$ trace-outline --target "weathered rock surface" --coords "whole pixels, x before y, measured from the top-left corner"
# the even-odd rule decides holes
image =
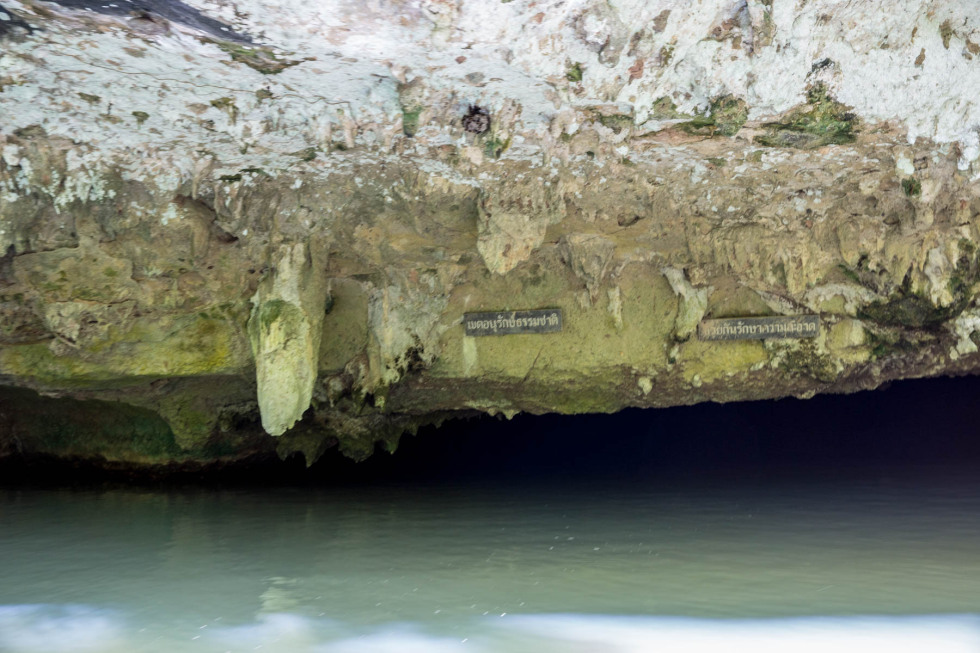
[[[0,0],[0,455],[26,451],[152,466],[234,459],[265,451],[316,458],[331,445],[358,459],[422,424],[468,413],[580,412],[861,390],[898,378],[975,372],[980,366],[980,18],[961,2],[704,1],[695,8],[668,0],[300,2],[224,1],[90,3],[83,0]],[[695,327],[704,318],[820,314],[823,327],[815,340],[698,341]],[[463,334],[464,312],[562,308],[563,332],[475,338]]]

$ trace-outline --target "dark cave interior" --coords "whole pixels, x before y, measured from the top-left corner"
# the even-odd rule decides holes
[[[629,409],[613,415],[519,415],[510,420],[488,417],[450,421],[403,437],[395,454],[379,451],[365,462],[352,462],[333,449],[308,469],[300,456],[242,467],[142,477],[61,461],[7,459],[0,467],[0,483],[7,485],[82,485],[107,483],[348,486],[387,484],[569,484],[595,481],[633,483],[684,478],[731,480],[816,474],[873,473],[898,467],[919,469],[980,464],[980,434],[976,399],[980,394],[980,376],[902,381],[876,391],[847,395],[823,395],[810,399],[698,405],[665,409]]]

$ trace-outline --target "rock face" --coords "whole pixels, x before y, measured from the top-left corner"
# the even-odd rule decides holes
[[[961,2],[703,1],[696,8],[669,0],[303,2],[287,0],[91,3],[84,0],[0,0],[0,455],[29,451],[142,465],[197,464],[274,451],[314,459],[332,445],[359,459],[420,425],[467,413],[576,412],[857,391],[897,378],[974,372],[980,365],[980,19]],[[805,340],[699,341],[695,331],[703,318],[820,314],[820,335]],[[464,313],[562,308],[562,332],[470,338],[461,326]]]

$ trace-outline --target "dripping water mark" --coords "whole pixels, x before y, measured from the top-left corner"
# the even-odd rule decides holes
[[[29,33],[33,33],[36,29],[11,12],[0,3],[0,38],[4,37],[18,30],[23,30]]]
[[[220,39],[244,43],[251,43],[251,39],[246,35],[234,31],[229,25],[205,15],[201,11],[178,0],[112,0],[111,2],[86,0],[49,0],[55,4],[68,9],[92,12],[110,16],[134,16],[151,20],[156,17],[202,31]],[[0,35],[3,29],[0,25]]]

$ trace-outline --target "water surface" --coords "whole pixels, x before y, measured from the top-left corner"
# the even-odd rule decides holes
[[[229,490],[0,490],[0,651],[12,653],[50,651],[488,651],[804,651],[875,645],[894,651],[975,651],[980,649],[980,479],[971,468],[821,474],[802,477],[614,483],[398,486]]]

